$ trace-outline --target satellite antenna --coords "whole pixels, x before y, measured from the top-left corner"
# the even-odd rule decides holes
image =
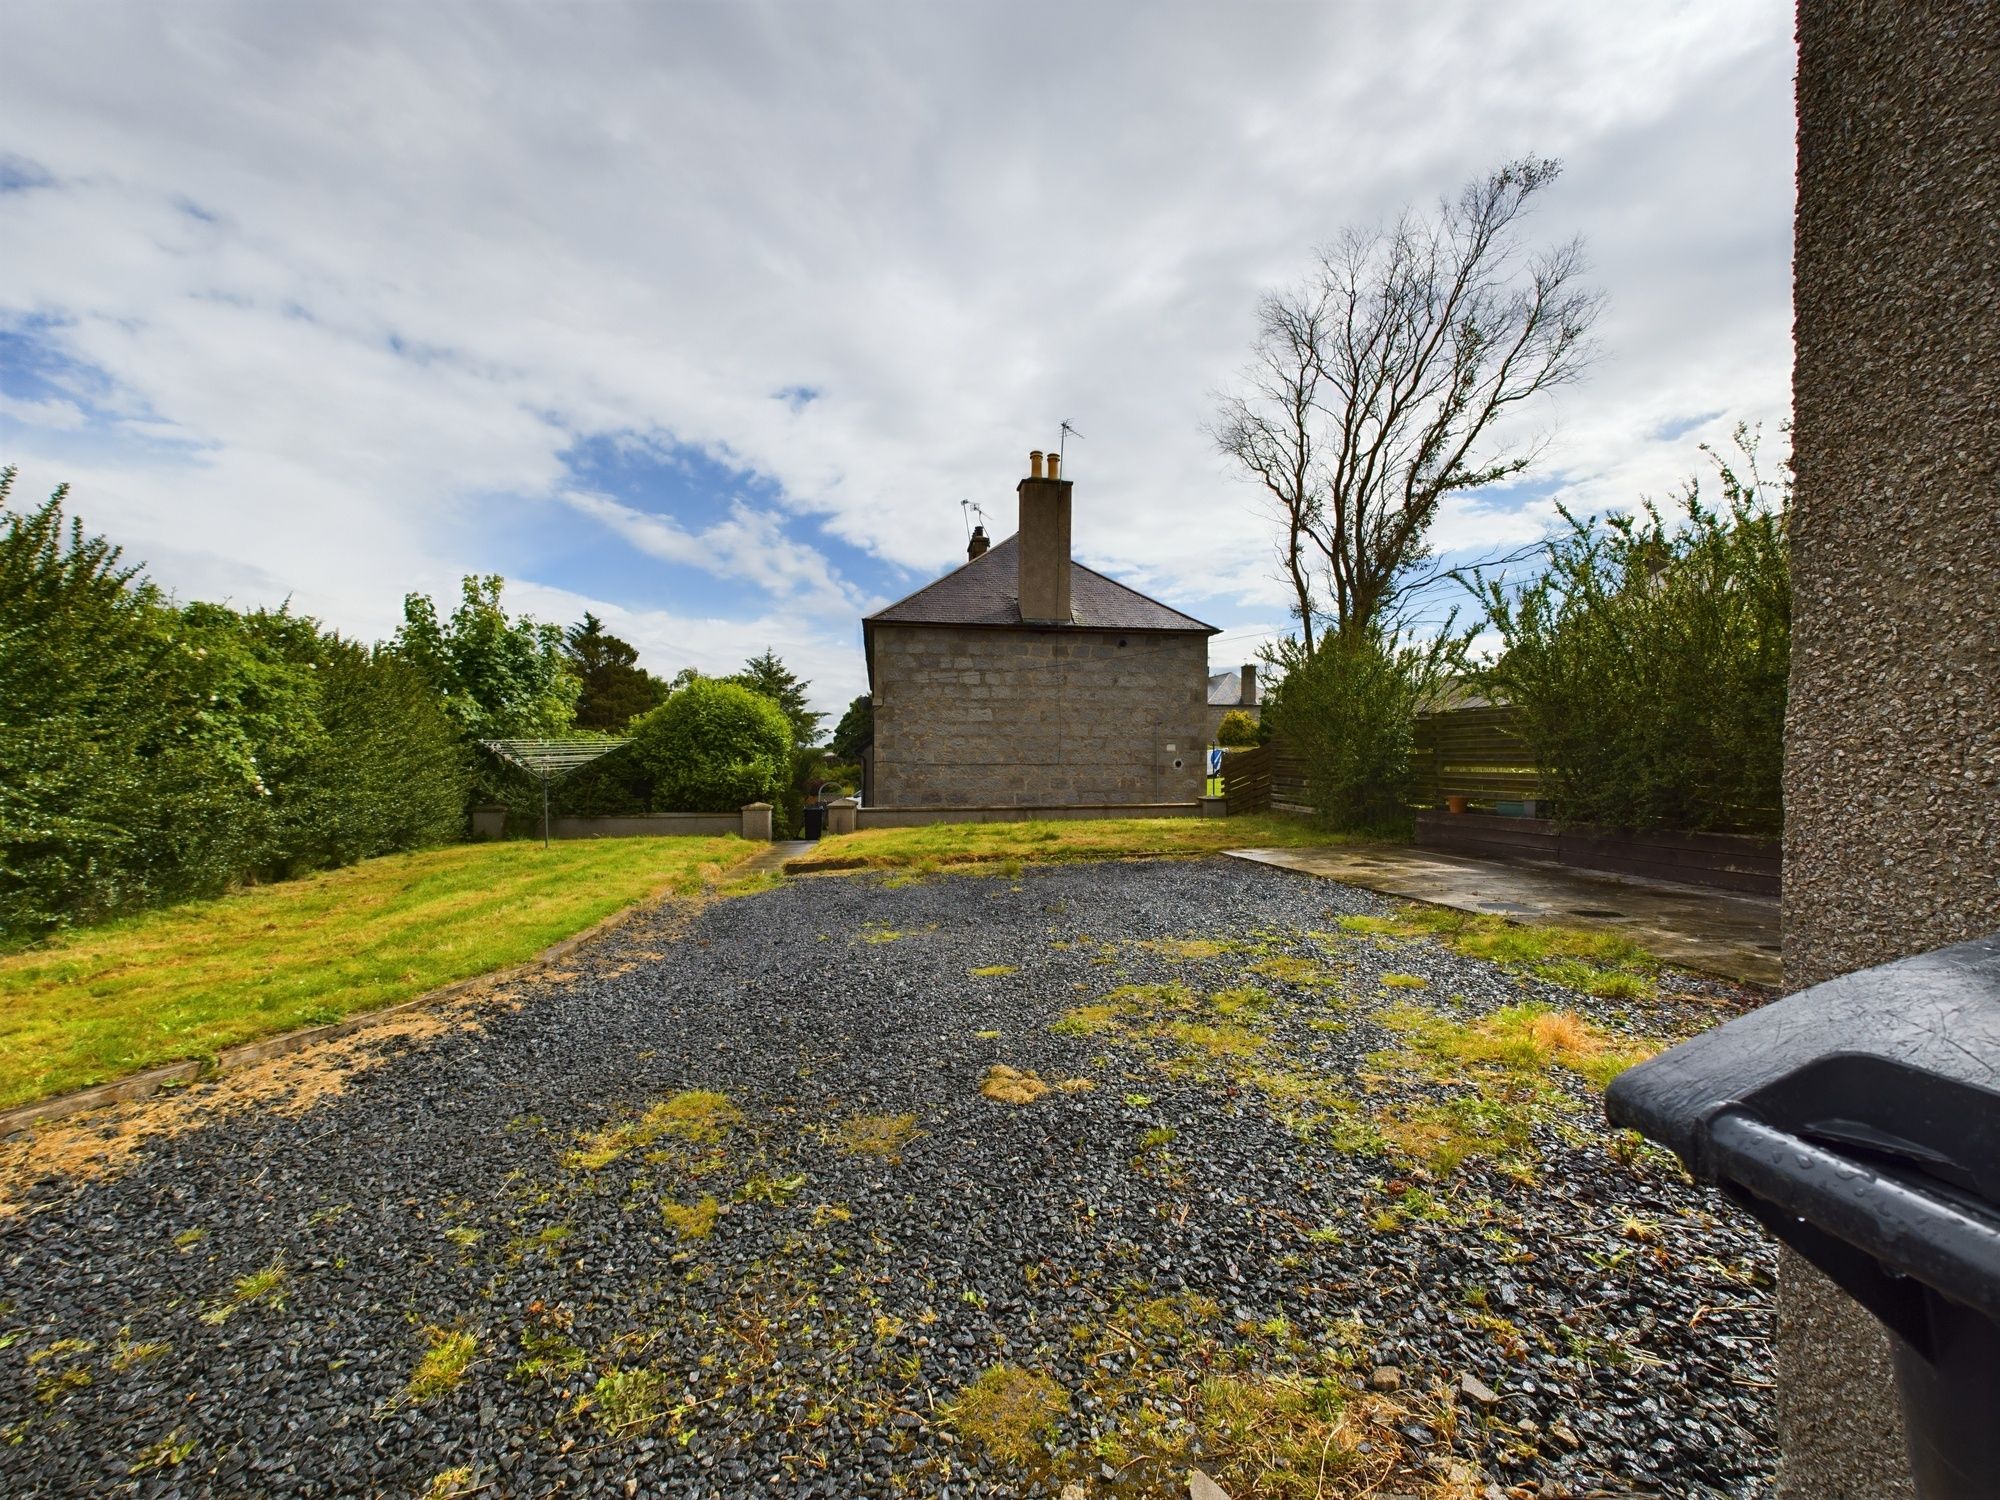
[[[1059,442],[1059,458],[1066,466],[1066,440],[1068,436],[1076,436],[1081,439],[1082,435],[1068,422],[1065,420],[1060,423]]]

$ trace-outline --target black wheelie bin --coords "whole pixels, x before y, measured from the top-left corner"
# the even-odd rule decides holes
[[[1697,1178],[1713,1183],[1857,1300],[1890,1330],[1915,1488],[1922,1500],[2000,1496],[2000,933],[1826,981],[1680,1044],[1615,1079],[1606,1095],[1608,1116],[1674,1150]]]

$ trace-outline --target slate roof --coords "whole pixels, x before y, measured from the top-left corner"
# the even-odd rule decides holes
[[[1018,598],[1017,537],[1010,537],[923,588],[867,618],[866,624],[912,624],[1005,627],[1023,627]],[[1217,634],[1216,628],[1173,609],[1114,580],[1071,561],[1072,628],[1137,631],[1183,631]]]
[[[1242,674],[1240,668],[1212,674],[1208,677],[1207,702],[1210,707],[1234,707],[1245,706],[1242,691]],[[1248,706],[1255,707],[1260,705],[1254,696]]]

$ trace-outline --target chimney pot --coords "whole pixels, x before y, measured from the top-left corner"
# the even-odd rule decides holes
[[[1030,478],[1040,480],[1043,476],[1043,460],[1044,456],[1042,450],[1032,450],[1029,456],[1030,468]]]
[[[969,541],[967,551],[968,561],[976,559],[986,553],[989,547],[989,540],[982,525],[976,526]]]
[[[1047,455],[1047,477],[1052,480],[1058,479],[1061,460],[1060,453]]]

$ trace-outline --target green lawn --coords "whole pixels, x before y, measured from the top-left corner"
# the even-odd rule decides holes
[[[812,854],[789,863],[789,869],[872,867],[925,871],[949,865],[996,861],[1049,861],[1110,858],[1134,855],[1203,855],[1230,848],[1326,845],[1359,841],[1348,836],[1328,832],[1309,819],[1276,814],[1227,818],[1151,818],[944,824],[895,829],[875,829],[823,839]]]
[[[0,1109],[30,1102],[169,1062],[206,1057],[230,1045],[396,1003],[445,984],[512,965],[642,898],[661,892],[691,894],[758,850],[736,837],[614,839],[557,843],[546,850],[534,842],[465,845],[371,860],[349,868],[129,918],[0,958]]]

